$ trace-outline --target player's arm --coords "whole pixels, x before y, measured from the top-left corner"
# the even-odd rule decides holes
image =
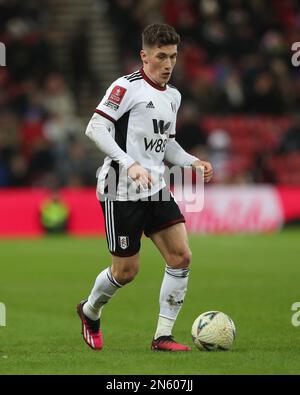
[[[164,159],[173,164],[177,165],[181,167],[191,166],[199,159],[194,156],[187,153],[178,143],[175,139],[176,131],[176,125],[177,113],[179,109],[181,102],[181,95],[178,90],[174,90],[174,101],[176,104],[176,110],[175,110],[171,128],[171,133],[169,134],[167,143],[165,149]]]
[[[92,117],[88,125],[85,133],[97,146],[106,156],[108,156],[122,166],[128,169],[128,174],[134,181],[138,181],[140,183],[145,187],[151,187],[152,181],[150,176],[147,171],[125,152],[124,152],[112,137],[111,132],[114,127],[113,122],[106,118],[96,113]]]
[[[175,113],[174,114],[173,127],[174,133],[169,134],[169,138],[166,145],[164,159],[171,163],[182,167],[191,166],[196,170],[198,168],[204,168],[204,181],[208,182],[211,180],[213,172],[212,166],[209,162],[203,161],[196,157],[187,153],[178,143],[175,139],[175,136],[177,113],[181,103],[181,97],[180,93],[176,89],[174,98],[177,104]]]
[[[111,133],[114,129],[114,124],[128,111],[135,105],[136,92],[132,88],[129,81],[122,77],[121,77],[112,84],[107,90],[105,95],[97,107],[93,116],[86,130],[86,135],[93,140],[100,150],[109,157],[127,169],[128,169],[128,176],[145,187],[150,187],[152,182],[147,170],[134,161],[116,142]]]
[[[108,119],[96,113],[95,113],[88,124],[85,134],[90,138],[103,153],[127,169],[136,162],[125,152],[121,149],[112,136],[111,132],[114,128],[114,124]]]
[[[208,182],[211,180],[213,172],[212,166],[209,162],[203,161],[196,157],[187,153],[178,143],[175,139],[175,135],[170,137],[166,145],[164,159],[171,163],[182,167],[189,166],[193,167],[195,169],[202,167],[204,168],[204,182]]]
[[[192,166],[196,171],[198,167],[199,168],[204,168],[204,180],[207,184],[210,181],[213,175],[213,169],[211,163],[209,162],[198,159],[192,165]]]

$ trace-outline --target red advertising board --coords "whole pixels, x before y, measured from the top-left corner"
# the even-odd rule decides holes
[[[204,200],[204,208],[198,212],[188,212],[184,201],[178,202],[186,218],[186,225],[189,233],[213,233],[270,232],[279,229],[284,222],[300,219],[300,188],[290,187],[255,186],[238,186],[228,187],[210,186],[205,189]],[[40,221],[40,207],[48,196],[47,191],[42,189],[1,189],[0,194],[0,237],[34,237],[42,235],[43,231]],[[104,235],[105,231],[104,219],[100,205],[97,200],[95,190],[91,189],[65,189],[61,191],[61,199],[69,206],[70,216],[68,227],[68,233],[75,235]]]

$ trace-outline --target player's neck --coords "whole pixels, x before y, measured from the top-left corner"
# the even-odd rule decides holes
[[[164,89],[166,88],[166,84],[164,83],[160,83],[157,81],[156,81],[147,68],[146,69],[144,65],[141,70],[141,72],[145,79],[149,82],[151,81],[153,85],[154,85],[160,89]]]

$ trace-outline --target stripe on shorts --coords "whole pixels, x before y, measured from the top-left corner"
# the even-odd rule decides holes
[[[115,251],[116,247],[115,231],[114,226],[113,201],[108,200],[106,197],[105,202],[105,215],[106,227],[107,231],[106,231],[108,242],[110,252],[111,251]]]

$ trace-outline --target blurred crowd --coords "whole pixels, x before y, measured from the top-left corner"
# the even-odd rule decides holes
[[[84,132],[84,123],[77,115],[76,93],[71,89],[66,75],[61,71],[61,66],[56,62],[51,36],[51,25],[52,21],[50,1],[32,1],[22,2],[18,0],[0,1],[0,41],[4,43],[6,48],[7,67],[0,67],[0,187],[8,187],[32,186],[56,188],[60,186],[77,186],[90,185],[95,182],[95,171],[93,164],[89,162],[86,147],[81,142],[80,137]]]
[[[300,69],[291,64],[291,45],[300,40],[300,3],[296,0],[142,0],[98,0],[98,4],[109,13],[119,52],[121,74],[126,74],[140,67],[139,53],[141,44],[140,34],[146,24],[156,22],[165,22],[175,27],[183,38],[172,82],[181,91],[183,99],[178,121],[177,139],[186,150],[212,162],[216,169],[214,183],[247,183],[260,182],[300,184],[300,121],[297,115],[300,103]],[[0,188],[10,186],[91,186],[95,184],[95,165],[88,154],[88,146],[82,143],[86,121],[78,116],[78,97],[80,93],[79,74],[91,74],[89,67],[83,68],[78,51],[88,46],[87,37],[82,34],[83,26],[77,36],[86,40],[75,46],[70,41],[70,54],[75,51],[73,77],[63,72],[55,57],[51,38],[53,8],[50,0],[36,1],[0,0],[0,41],[7,47],[7,67],[0,67]],[[291,171],[288,175],[282,168],[289,163]],[[91,75],[86,77],[93,86],[96,77]]]
[[[199,113],[215,112],[230,113],[263,113],[280,114],[298,109],[300,102],[300,81],[299,72],[291,63],[291,49],[292,43],[300,40],[300,3],[296,0],[166,0],[148,0],[137,2],[133,0],[109,0],[111,15],[117,29],[124,67],[131,70],[134,63],[139,64],[140,34],[146,24],[155,21],[165,22],[175,27],[183,40],[173,79],[174,84],[182,93],[185,99],[195,102]],[[121,44],[126,36],[126,46]]]

